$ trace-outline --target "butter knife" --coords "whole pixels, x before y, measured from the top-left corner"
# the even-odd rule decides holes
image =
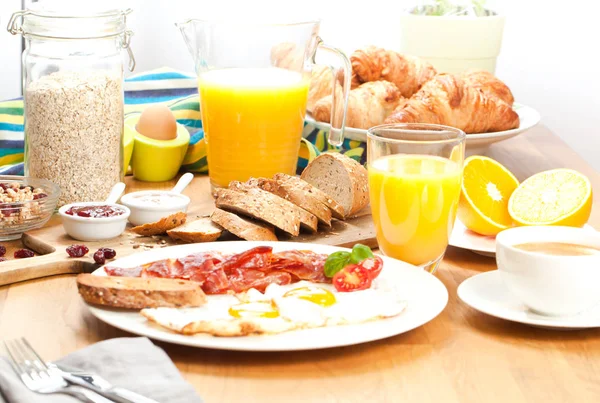
[[[117,403],[160,403],[156,401],[124,388],[114,386],[100,376],[95,374],[62,365],[51,363],[47,363],[48,367],[56,371],[67,381],[71,383],[91,390]]]

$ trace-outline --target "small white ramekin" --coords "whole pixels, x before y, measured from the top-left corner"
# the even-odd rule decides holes
[[[130,209],[126,206],[114,203],[100,202],[80,202],[63,206],[58,210],[61,216],[64,229],[69,236],[77,240],[84,241],[98,241],[110,239],[120,236],[125,230],[128,218],[131,213]],[[83,217],[67,214],[66,211],[72,207],[85,206],[100,206],[106,205],[125,210],[125,213],[114,217]]]
[[[121,197],[120,203],[130,209],[131,213],[129,217],[129,222],[136,226],[156,222],[165,217],[180,212],[186,213],[190,202],[190,198],[177,192],[160,190],[151,190],[147,191],[140,191],[127,194]],[[160,205],[152,206],[141,203],[135,199],[143,196],[152,194],[165,194],[173,197],[172,202],[164,205]]]

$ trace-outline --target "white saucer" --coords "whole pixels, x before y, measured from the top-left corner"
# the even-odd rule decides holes
[[[458,296],[466,304],[479,311],[498,318],[542,328],[570,330],[600,327],[600,305],[574,316],[564,317],[554,317],[541,315],[531,311],[522,304],[507,288],[501,278],[498,270],[477,274],[462,282],[457,289]]]

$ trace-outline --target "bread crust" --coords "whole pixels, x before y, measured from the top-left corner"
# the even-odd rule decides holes
[[[246,182],[233,181],[229,184],[229,188],[240,192],[251,193],[254,198],[258,197],[273,204],[291,211],[295,211],[300,221],[301,227],[308,230],[313,233],[317,231],[318,227],[318,220],[316,216],[288,200],[277,195],[260,188],[257,181],[254,180]]]
[[[260,189],[249,189],[245,192],[241,192],[233,189],[217,189],[215,203],[217,208],[251,217],[260,220],[264,221],[294,236],[299,235],[300,221],[299,208],[284,200]],[[267,197],[262,193],[267,193]]]
[[[202,290],[199,283],[183,280],[154,278],[99,276],[86,273],[77,276],[77,284],[80,295],[87,303],[121,308],[134,309],[165,307],[194,307],[203,305],[206,301],[206,296]]]
[[[308,180],[312,170],[328,159],[335,161],[341,164],[348,175],[350,180],[351,186],[350,192],[352,201],[350,208],[344,212],[344,217],[347,218],[353,215],[365,207],[369,204],[369,192],[367,171],[363,166],[353,159],[340,153],[327,152],[322,154],[313,160],[305,169],[302,173],[301,178],[312,184],[314,186],[318,187],[314,181]],[[333,195],[329,195],[335,200],[337,198]]]
[[[331,210],[332,216],[338,219],[343,219],[345,212],[343,206],[342,206],[330,196],[321,190],[309,183],[299,177],[289,175],[280,173],[274,175],[273,179],[278,183],[287,183],[309,194],[319,201],[327,206]]]
[[[332,215],[330,209],[309,193],[299,188],[292,183],[283,181],[278,181],[274,179],[260,178],[252,178],[246,183],[254,184],[260,188],[291,202],[299,207],[316,216],[320,223],[327,227],[331,227],[331,219]]]
[[[167,235],[172,239],[190,243],[214,242],[222,235],[222,229],[217,225],[208,217],[204,217],[197,220],[186,223],[173,229],[167,231]]]
[[[241,217],[233,213],[219,209],[215,209],[210,218],[213,222],[222,227],[226,230],[240,238],[250,241],[278,241],[273,226]]]
[[[186,222],[187,214],[182,212],[177,212],[177,213],[164,217],[157,222],[144,224],[140,226],[133,227],[131,231],[139,235],[147,236],[158,235],[163,234],[172,229],[184,224]]]

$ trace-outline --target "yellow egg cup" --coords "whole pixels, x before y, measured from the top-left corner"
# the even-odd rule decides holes
[[[123,142],[124,172],[127,173],[131,160],[134,147],[134,134],[132,130],[124,130]]]
[[[133,135],[134,141],[133,151],[131,161],[133,176],[138,180],[150,182],[159,182],[171,180],[176,176],[180,168],[186,153],[189,144],[190,136],[185,126],[177,123],[177,138],[170,140],[157,140],[149,138],[139,133],[136,129],[136,125],[139,119],[140,115],[136,115],[130,117],[125,120],[125,133],[129,132]]]

